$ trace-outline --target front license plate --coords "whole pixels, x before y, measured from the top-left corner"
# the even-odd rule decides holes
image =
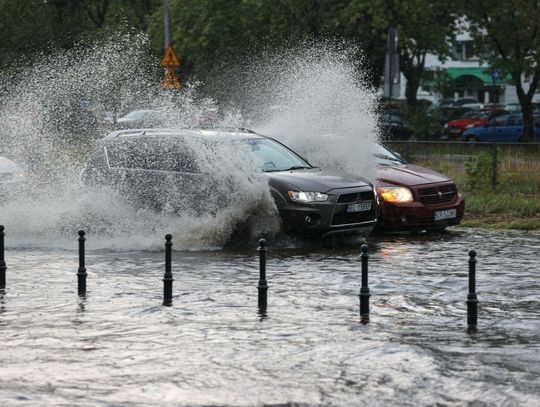
[[[346,209],[346,212],[356,212],[367,211],[371,210],[372,201],[366,201],[364,202],[357,203],[351,204],[349,204]]]
[[[457,214],[457,213],[456,209],[449,209],[451,210],[436,211],[433,215],[435,221],[439,220],[456,218]]]

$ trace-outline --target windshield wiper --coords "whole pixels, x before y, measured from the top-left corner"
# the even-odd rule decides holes
[[[404,163],[403,160],[400,159],[396,157],[393,157],[382,154],[376,154],[376,157],[382,159],[384,159],[396,162],[403,163]]]
[[[294,166],[281,170],[283,171],[287,171],[301,169],[310,169],[315,168],[317,167],[305,166]]]

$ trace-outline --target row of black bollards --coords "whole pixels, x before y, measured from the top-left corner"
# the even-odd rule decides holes
[[[477,327],[477,321],[478,301],[476,293],[476,251],[472,250],[469,253],[469,274],[467,304],[467,318],[468,328],[469,332],[474,333]]]
[[[265,313],[267,306],[267,296],[268,286],[266,278],[266,262],[267,244],[265,239],[260,239],[259,242],[258,252],[259,254],[259,279],[257,287],[258,291],[258,306],[261,313]]]
[[[5,261],[5,256],[4,237],[5,235],[4,230],[4,226],[0,224],[0,288],[5,288],[6,284],[6,271],[7,269]]]
[[[172,306],[172,289],[173,285],[172,264],[172,234],[168,234],[164,237],[166,238],[165,249],[165,272],[163,280],[164,286],[163,305],[168,306]]]
[[[369,305],[370,291],[368,285],[368,247],[366,243],[361,246],[361,285],[359,297],[360,297],[360,314],[361,322],[365,324],[369,322]]]
[[[477,325],[478,303],[476,292],[476,252],[472,249],[469,253],[469,272],[467,306],[467,316],[468,332],[476,332]],[[359,295],[360,303],[360,319],[363,324],[370,323],[369,304],[370,292],[368,284],[368,246],[364,243],[361,247],[361,286]],[[267,241],[261,238],[258,243],[259,262],[258,299],[258,306],[261,313],[266,313],[268,286],[266,272]],[[167,233],[165,247],[165,272],[163,280],[164,287],[163,296],[163,305],[172,306],[172,289],[173,285],[172,264],[172,235]],[[79,251],[79,265],[77,273],[78,285],[78,294],[82,296],[86,295],[86,283],[87,273],[85,263],[85,231],[81,229],[78,233]],[[0,290],[6,287],[6,271],[4,237],[4,226],[0,224]]]
[[[86,293],[86,283],[87,273],[85,265],[85,231],[79,230],[78,234],[79,236],[78,240],[79,246],[79,265],[77,273],[78,287],[78,294],[83,297]]]

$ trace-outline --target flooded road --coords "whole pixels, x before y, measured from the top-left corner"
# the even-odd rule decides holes
[[[256,248],[173,253],[174,294],[173,307],[162,307],[163,251],[109,251],[94,248],[91,235],[87,241],[88,295],[83,300],[76,295],[77,244],[74,232],[73,250],[12,246],[6,236],[7,287],[0,296],[0,405],[4,406],[98,405],[107,406],[251,406],[274,405],[307,406],[396,405],[516,405],[535,406],[540,404],[540,269],[538,259],[540,233],[456,229],[444,235],[397,236],[370,238],[371,323],[363,325],[359,323],[360,247],[269,247],[267,271],[269,286],[267,316],[261,316],[257,309],[258,258]],[[479,302],[479,331],[475,336],[466,334],[467,259],[470,248],[478,251],[477,288]]]

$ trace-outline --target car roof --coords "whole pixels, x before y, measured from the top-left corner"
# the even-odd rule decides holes
[[[198,129],[186,129],[164,128],[142,128],[140,129],[134,129],[116,130],[106,135],[103,139],[106,140],[116,139],[134,136],[167,136],[172,137],[177,136],[219,138],[225,136],[230,139],[233,138],[244,139],[248,136],[251,138],[268,138],[259,134],[258,134],[251,130],[243,128],[220,128]]]

